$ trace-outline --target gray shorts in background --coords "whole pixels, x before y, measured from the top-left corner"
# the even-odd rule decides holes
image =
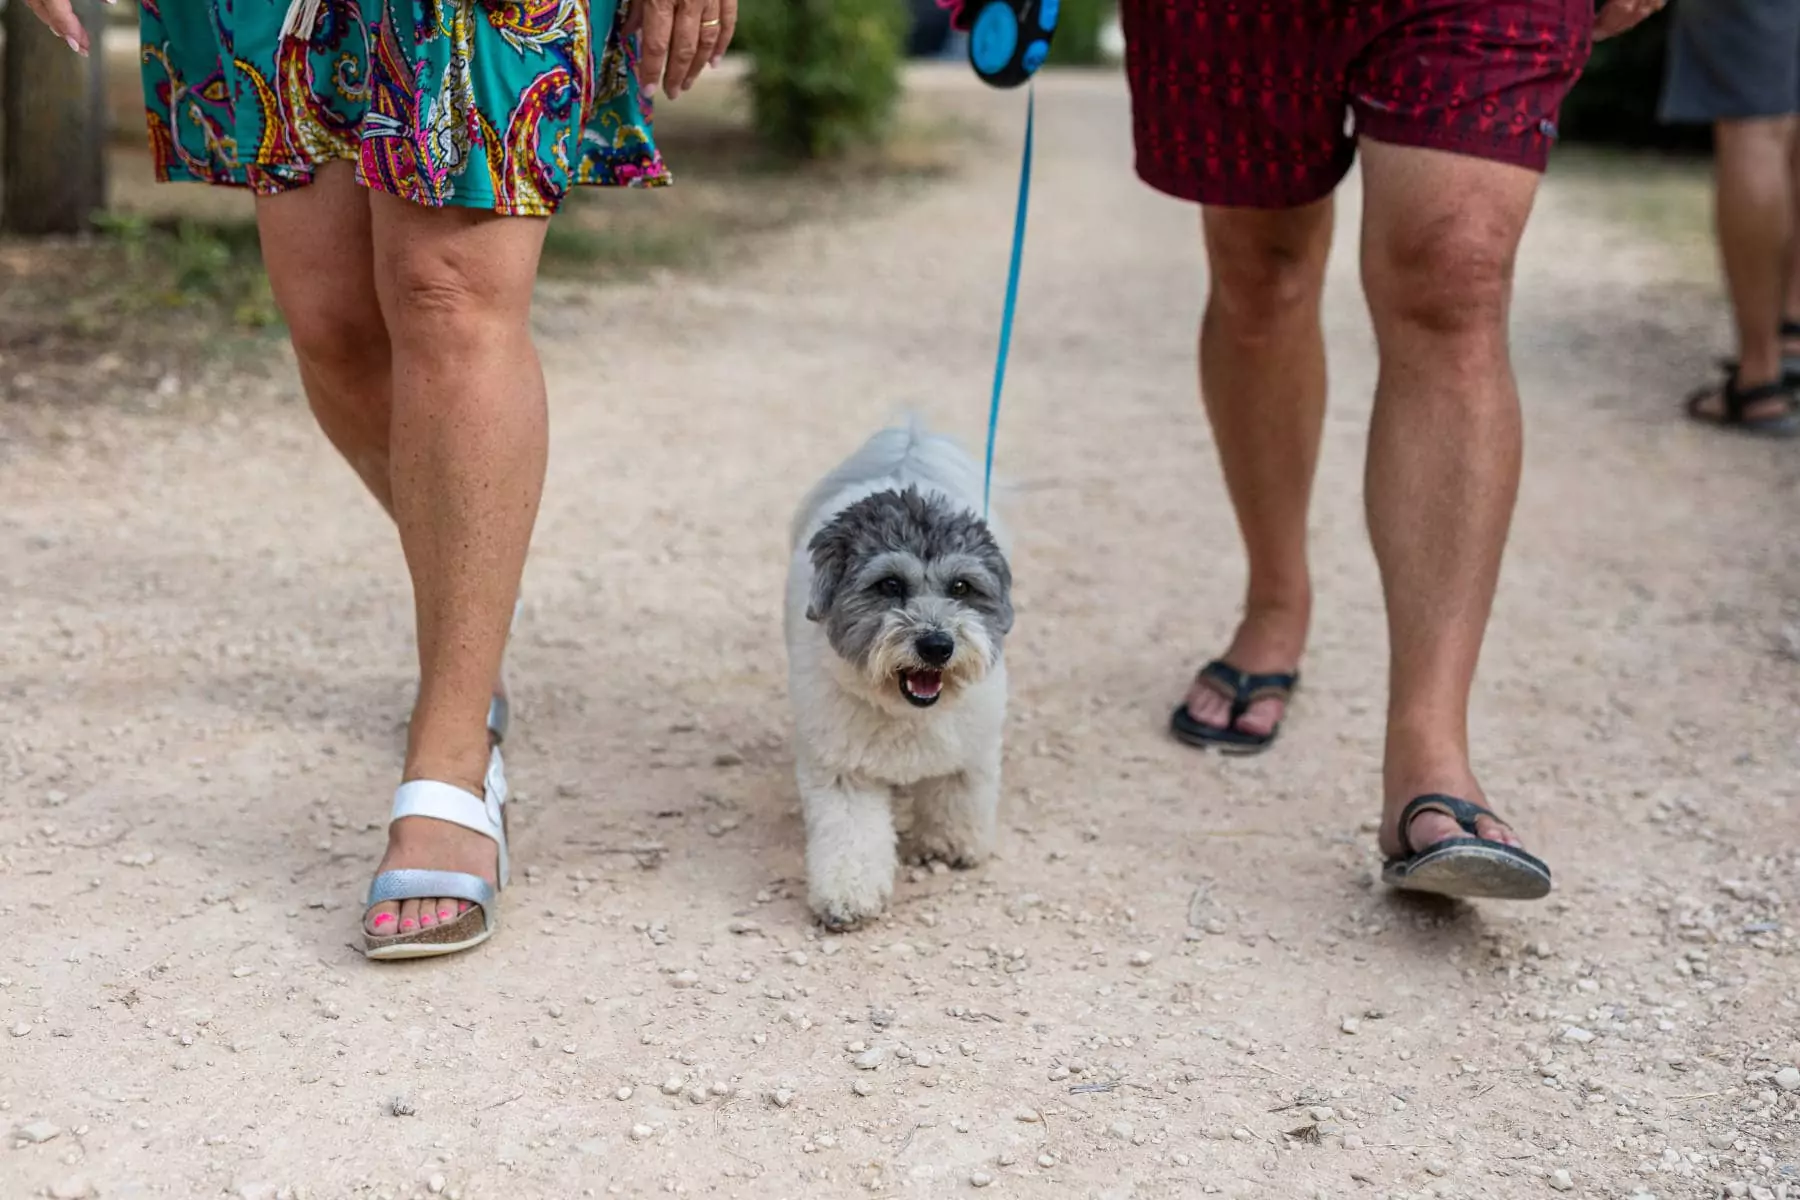
[[[1699,123],[1800,114],[1800,0],[1674,0],[1669,38],[1668,59],[1660,110],[1661,120],[1671,123]]]

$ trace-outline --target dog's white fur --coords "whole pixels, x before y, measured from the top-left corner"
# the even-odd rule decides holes
[[[980,636],[979,657],[993,660],[977,680],[946,673],[946,694],[938,704],[922,711],[907,704],[888,678],[871,678],[834,652],[823,627],[806,616],[815,573],[807,544],[835,515],[858,500],[884,490],[914,487],[981,514],[982,470],[952,439],[931,434],[916,420],[880,431],[816,485],[802,503],[791,526],[792,554],[784,603],[790,698],[794,713],[796,769],[807,835],[806,860],[811,907],[826,925],[844,928],[883,912],[891,895],[898,862],[892,803],[903,790],[911,798],[913,819],[906,846],[909,857],[971,867],[985,858],[993,846],[1000,788],[1001,746],[1007,699],[1005,658],[993,655]],[[1010,542],[991,516],[987,525],[1004,555],[1010,556]]]

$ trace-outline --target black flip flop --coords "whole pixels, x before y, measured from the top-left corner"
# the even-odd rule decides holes
[[[1429,794],[1413,798],[1400,813],[1398,831],[1403,855],[1384,862],[1382,880],[1394,888],[1465,898],[1538,899],[1548,894],[1553,883],[1547,864],[1523,850],[1477,836],[1477,817],[1485,816],[1500,822],[1498,816],[1483,806],[1447,795]],[[1440,840],[1419,851],[1411,847],[1410,824],[1416,816],[1429,810],[1449,816],[1470,836]]]
[[[1684,406],[1687,417],[1700,423],[1766,437],[1789,438],[1800,436],[1800,404],[1793,383],[1786,379],[1776,382],[1740,389],[1733,373],[1720,385],[1708,385],[1688,394]],[[1760,402],[1778,399],[1786,401],[1786,411],[1776,416],[1750,417],[1747,410]],[[1715,397],[1722,399],[1723,412],[1710,412],[1700,407]]]
[[[1218,748],[1223,754],[1252,755],[1264,751],[1274,742],[1280,731],[1280,722],[1265,735],[1237,729],[1237,723],[1253,702],[1268,698],[1280,699],[1286,705],[1299,685],[1299,672],[1248,674],[1219,659],[1206,664],[1197,675],[1197,680],[1231,702],[1228,725],[1222,727],[1204,724],[1192,717],[1185,700],[1174,709],[1170,719],[1171,733],[1181,742],[1199,748]]]

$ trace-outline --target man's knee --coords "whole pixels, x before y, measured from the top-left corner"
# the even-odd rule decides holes
[[[1207,213],[1206,240],[1211,280],[1210,310],[1215,318],[1251,335],[1269,331],[1297,318],[1309,318],[1319,303],[1330,242],[1330,212],[1306,209],[1272,213]]]
[[[1400,324],[1428,332],[1451,335],[1489,333],[1505,328],[1519,231],[1508,223],[1463,210],[1400,228],[1379,244],[1366,247],[1363,268],[1369,303],[1379,328]]]

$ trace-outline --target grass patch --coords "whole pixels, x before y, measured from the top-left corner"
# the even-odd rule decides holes
[[[1565,147],[1557,152],[1553,177],[1560,186],[1578,189],[1585,205],[1632,225],[1671,250],[1685,268],[1701,278],[1711,278],[1716,268],[1711,161],[1687,155],[1621,151],[1587,147]]]

